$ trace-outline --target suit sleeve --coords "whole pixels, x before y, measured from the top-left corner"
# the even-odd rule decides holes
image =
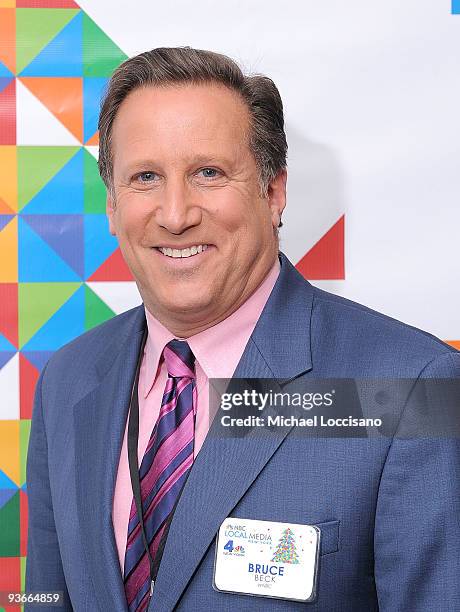
[[[26,605],[25,610],[31,612],[37,610],[54,612],[58,610],[67,612],[72,610],[62,566],[58,540],[55,526],[48,468],[48,448],[43,414],[42,399],[42,386],[46,367],[40,376],[36,387],[26,468],[28,505],[29,513],[26,570],[26,592],[36,591],[45,592],[61,591],[65,599],[63,607]]]
[[[436,610],[460,610],[460,441],[458,430],[459,407],[456,432],[451,435],[430,436],[427,428],[423,429],[423,435],[416,435],[409,439],[396,435],[392,441],[381,477],[375,517],[374,541],[375,579],[380,612],[432,612]],[[424,368],[419,379],[432,378],[458,379],[457,389],[460,383],[460,353],[450,352],[437,357]],[[440,401],[435,408],[443,409]]]

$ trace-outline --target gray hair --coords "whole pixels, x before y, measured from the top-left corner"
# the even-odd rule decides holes
[[[286,165],[287,151],[287,142],[284,128],[283,105],[278,89],[272,80],[266,76],[258,74],[245,75],[235,61],[223,54],[187,47],[163,47],[144,52],[125,61],[114,71],[102,101],[98,125],[99,133],[99,155],[98,166],[101,177],[110,193],[114,196],[113,174],[112,126],[120,105],[129,93],[137,88],[148,86],[161,86],[182,83],[202,84],[207,83],[220,83],[239,93],[248,108],[250,116],[249,146],[253,154],[258,170],[261,193],[266,198],[269,184]]]

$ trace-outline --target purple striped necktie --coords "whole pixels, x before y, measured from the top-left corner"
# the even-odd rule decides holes
[[[153,429],[139,470],[144,523],[152,559],[154,559],[169,515],[173,509],[192,466],[194,454],[194,422],[196,410],[196,393],[194,364],[195,358],[187,342],[172,339],[165,347],[163,353],[168,375],[158,419]],[[149,560],[144,544],[136,506],[133,498],[129,520],[124,569],[124,582],[129,612],[142,612],[148,608],[150,591],[150,567]]]

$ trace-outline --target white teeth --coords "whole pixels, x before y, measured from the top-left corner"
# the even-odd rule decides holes
[[[179,250],[180,249],[173,249],[169,248],[159,247],[159,250],[165,255],[175,258],[186,258],[198,254],[207,249],[208,245],[197,245],[188,248]]]

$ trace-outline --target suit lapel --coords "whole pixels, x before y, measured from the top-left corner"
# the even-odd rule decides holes
[[[216,430],[216,418],[193,466],[177,506],[169,533],[149,610],[163,612],[174,608],[214,537],[222,521],[229,515],[289,432],[290,428],[271,430],[265,430],[263,436],[229,437],[225,438],[214,434]],[[313,292],[311,285],[305,281],[285,257],[281,254],[281,273],[235,371],[234,378],[272,378],[283,384],[311,369],[310,326]]]
[[[74,422],[75,428],[77,509],[80,522],[82,544],[87,556],[87,560],[100,610],[126,611],[127,607],[112,522],[112,506],[116,477],[132,386],[145,321],[143,305],[134,312],[134,322],[121,338],[116,338],[97,365],[101,380],[100,384],[74,406]]]

